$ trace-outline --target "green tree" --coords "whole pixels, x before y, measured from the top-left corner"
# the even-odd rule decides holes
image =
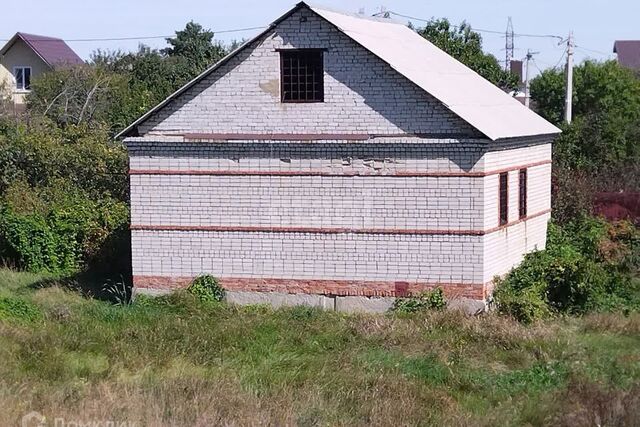
[[[214,33],[210,30],[206,30],[200,25],[192,21],[186,24],[185,29],[176,32],[176,36],[172,38],[167,38],[166,41],[171,46],[160,51],[170,57],[179,57],[185,59],[185,63],[193,77],[226,55],[227,50],[223,45],[213,42]]]
[[[118,101],[117,93],[122,92],[126,82],[123,76],[109,72],[99,67],[81,65],[73,67],[59,69],[43,74],[35,79],[31,85],[31,91],[27,98],[28,107],[32,115],[47,117],[61,126],[86,124],[93,127],[99,127],[107,121],[112,109]]]
[[[503,69],[497,59],[493,55],[486,53],[482,50],[482,38],[480,34],[474,31],[468,23],[464,22],[458,26],[454,26],[446,19],[431,19],[424,28],[416,30],[420,35],[425,38],[499,87],[505,90],[515,90],[518,86],[518,77]]]
[[[574,68],[573,97],[573,112],[574,118],[578,118],[602,113],[631,116],[630,118],[637,117],[640,112],[640,79],[632,72],[624,67],[620,67],[616,61],[599,62],[588,60]],[[544,71],[531,81],[531,95],[537,105],[537,110],[542,116],[556,124],[561,124],[564,116],[565,86],[565,74],[564,69],[553,68]]]
[[[565,84],[563,70],[555,69],[546,70],[533,80],[531,84],[532,97],[536,103],[538,113],[547,119],[563,127],[564,132],[556,141],[554,154],[557,164],[568,168],[604,171],[613,168],[621,168],[640,161],[640,146],[638,142],[640,134],[640,80],[630,71],[620,66],[614,61],[599,62],[586,61],[574,68],[573,105],[573,121],[570,126],[562,125],[564,110]]]
[[[157,50],[141,44],[136,52],[127,53],[117,52],[95,52],[92,58],[92,63],[97,67],[120,76],[125,80],[125,84],[114,96],[114,101],[107,120],[112,132],[118,132],[168,96],[192,78],[194,71],[183,57],[168,57]]]

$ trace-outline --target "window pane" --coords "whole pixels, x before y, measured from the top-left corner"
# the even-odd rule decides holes
[[[527,172],[526,168],[519,171],[519,217],[523,218],[527,216]]]
[[[24,88],[26,89],[30,89],[30,81],[31,69],[29,68],[25,68],[23,73],[24,75]]]
[[[15,70],[16,88],[18,89],[22,89],[24,88],[23,69],[24,68],[16,68]]]
[[[508,221],[508,173],[501,173],[499,177],[499,224],[502,225],[506,224]]]

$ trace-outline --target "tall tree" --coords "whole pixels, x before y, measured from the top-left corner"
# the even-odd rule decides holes
[[[499,87],[506,90],[515,90],[518,86],[518,77],[503,69],[495,56],[484,52],[482,48],[482,38],[480,34],[474,31],[468,23],[464,22],[458,26],[454,26],[444,17],[443,19],[431,19],[424,28],[418,28],[417,32],[422,36]]]
[[[599,62],[588,60],[574,68],[573,99],[573,113],[575,118],[604,111],[611,112],[622,112],[626,115],[637,116],[640,112],[640,79],[632,72],[624,67],[620,67],[616,61]],[[563,119],[565,88],[564,69],[553,68],[545,70],[531,82],[531,94],[537,105],[538,112],[549,120],[557,124],[561,123]]]
[[[176,32],[176,37],[165,39],[170,46],[161,52],[171,57],[180,57],[185,59],[189,65],[192,71],[196,75],[226,55],[227,50],[220,44],[213,42],[214,32],[205,29],[200,25],[192,21],[187,23],[185,29]]]

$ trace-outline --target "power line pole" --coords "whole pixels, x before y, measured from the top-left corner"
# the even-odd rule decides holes
[[[573,82],[573,61],[574,47],[573,32],[570,32],[567,41],[567,53],[566,76],[566,87],[565,110],[565,121],[570,124],[572,120],[572,104]]]
[[[507,28],[505,35],[505,71],[510,71],[510,63],[514,56],[514,31],[511,17],[508,17],[508,21]]]
[[[529,49],[525,58],[526,63],[525,78],[525,101],[524,105],[528,108],[530,108],[530,60],[534,57],[532,56],[540,52],[533,52]]]

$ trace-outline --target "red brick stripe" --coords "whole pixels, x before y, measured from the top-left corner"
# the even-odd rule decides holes
[[[378,234],[423,235],[465,235],[480,236],[495,232],[500,230],[543,215],[550,213],[550,208],[536,213],[524,218],[496,227],[487,230],[425,229],[357,228],[359,229],[341,228],[314,227],[260,226],[210,226],[188,225],[150,225],[132,224],[129,229],[134,230],[161,231],[201,231],[224,232],[265,232],[274,233],[278,232],[289,233],[343,234],[345,233],[356,234]]]
[[[489,234],[503,229],[509,227],[513,226],[526,221],[546,214],[551,213],[551,209],[547,209],[542,211],[538,212],[508,223],[503,225],[497,226],[484,231],[484,234]]]
[[[360,228],[356,229],[335,227],[336,228],[322,227],[302,227],[280,226],[202,226],[180,225],[131,225],[131,230],[179,231],[204,231],[227,232],[268,232],[273,233],[277,232],[290,233],[308,233],[331,234],[342,234],[346,233],[355,234],[398,234],[421,235],[425,234],[430,235],[447,235],[451,234],[462,235],[483,235],[484,231],[468,230],[452,230],[418,229]]]
[[[398,297],[416,295],[427,290],[437,287],[441,287],[448,298],[461,297],[483,300],[486,296],[487,284],[479,283],[439,283],[391,281],[339,280],[293,279],[265,278],[224,278],[219,278],[222,287],[230,291],[257,292],[274,292],[292,294],[314,294],[338,296]],[[134,286],[140,289],[155,289],[172,290],[184,288],[192,281],[192,277],[151,276],[137,275],[132,277]]]
[[[129,170],[129,175],[195,175],[218,176],[342,176],[346,177],[367,176],[404,177],[484,177],[521,169],[551,164],[551,159],[537,162],[484,172],[449,172],[445,171],[439,172],[435,171],[431,172],[413,171],[397,171],[389,173],[355,172],[336,172],[316,170],[293,170],[289,171],[281,170],[196,170],[175,170],[153,169],[133,169]]]
[[[188,133],[184,134],[169,134],[166,136],[182,136],[188,141],[200,141],[204,140],[209,141],[365,141],[378,138],[410,138],[433,139],[480,139],[469,135],[457,133],[412,133],[378,134],[354,133],[344,133],[326,134],[318,133],[314,134],[310,133],[301,134],[289,133],[270,133],[266,134],[238,133]]]

